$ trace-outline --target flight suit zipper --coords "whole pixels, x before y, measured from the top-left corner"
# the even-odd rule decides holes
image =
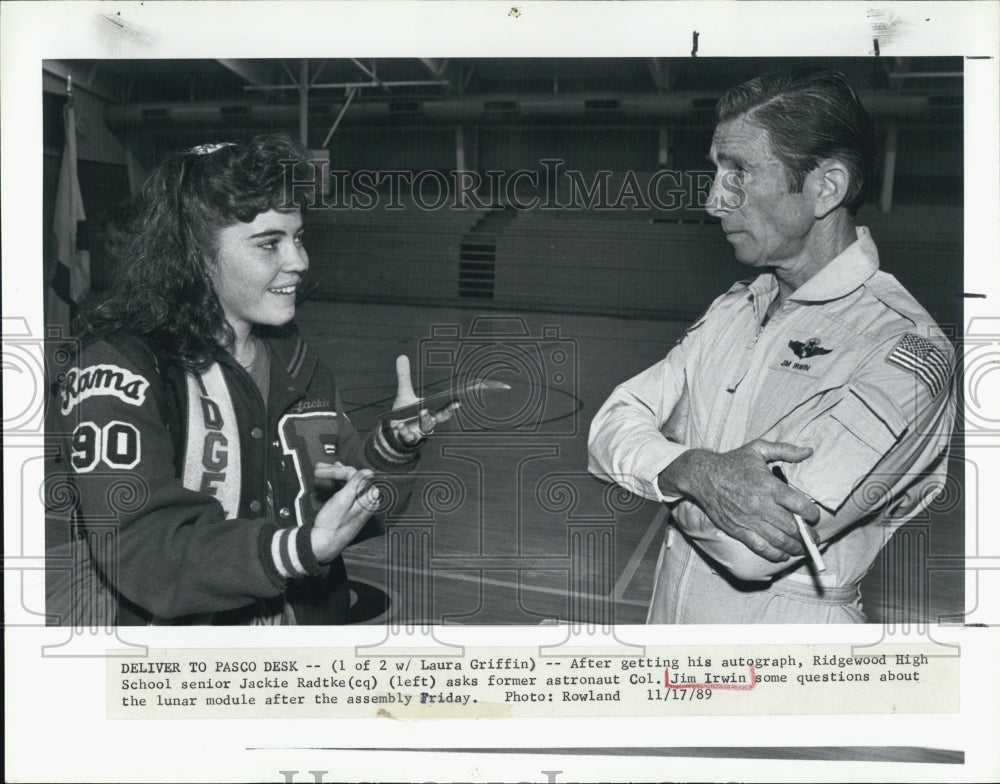
[[[738,389],[748,372],[764,329],[764,319],[767,313],[762,314],[754,307],[754,319],[757,323],[753,336],[745,343],[740,362],[735,373],[726,387],[725,408],[720,418],[723,423],[728,423]],[[690,576],[694,566],[694,559],[690,544],[681,576],[678,582],[678,601],[675,608],[675,620],[679,621],[682,609],[686,605],[688,598],[686,594],[690,581]],[[712,449],[716,452],[721,451],[721,446],[727,433],[725,424],[717,432]],[[769,325],[776,320],[781,308],[768,321]]]

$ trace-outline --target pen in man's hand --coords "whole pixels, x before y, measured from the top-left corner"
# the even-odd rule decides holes
[[[809,533],[803,520],[798,514],[792,513],[798,527],[800,535],[811,559],[818,572],[823,572],[826,568],[819,551],[817,547]],[[803,492],[797,488],[792,487],[780,466],[776,464],[772,466],[772,474],[785,484],[799,492]]]

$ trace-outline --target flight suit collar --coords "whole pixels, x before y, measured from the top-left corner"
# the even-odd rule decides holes
[[[805,302],[828,301],[838,299],[849,294],[865,283],[880,268],[877,249],[867,227],[856,227],[857,240],[848,247],[793,293],[789,299]]]
[[[818,302],[834,300],[846,296],[870,279],[879,268],[878,251],[867,227],[858,226],[856,230],[857,240],[827,264],[824,268],[796,290],[788,299],[803,302]],[[765,273],[750,281],[744,281],[735,285],[731,291],[741,286],[746,287],[760,306],[765,308],[777,293],[777,281],[773,273]]]

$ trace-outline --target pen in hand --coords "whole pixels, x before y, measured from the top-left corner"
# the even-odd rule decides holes
[[[798,514],[792,513],[798,527],[799,532],[804,544],[817,572],[823,572],[826,568],[819,551],[808,531],[804,522]],[[775,464],[771,467],[773,475],[785,484],[801,493],[802,491],[792,486],[780,466]]]

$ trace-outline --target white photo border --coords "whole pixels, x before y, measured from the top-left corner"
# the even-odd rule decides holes
[[[2,131],[3,316],[23,318],[34,335],[42,332],[42,134],[42,61],[93,58],[408,56],[469,57],[575,56],[580,57],[689,56],[696,36],[700,57],[869,56],[883,56],[952,55],[966,57],[965,290],[988,295],[966,301],[966,318],[997,320],[1000,198],[998,194],[998,38],[1000,5],[989,2],[631,2],[477,2],[4,2],[0,4]],[[800,716],[630,719],[432,720],[358,720],[108,721],[105,666],[99,659],[43,659],[40,647],[59,643],[60,629],[9,626],[6,630],[7,777],[18,781],[284,780],[282,770],[299,770],[297,781],[313,780],[308,771],[329,771],[326,780],[805,780],[989,780],[1000,775],[995,745],[1000,707],[1000,634],[996,625],[938,630],[936,636],[962,646],[962,713],[928,716]],[[752,746],[907,746],[965,750],[964,765],[863,762],[837,766],[824,762],[628,755],[628,747]],[[128,640],[155,648],[319,647],[376,644],[384,634],[381,628],[153,628],[129,629]],[[16,526],[40,501],[22,496],[20,471],[4,471],[5,515],[5,609],[8,625],[25,613],[13,603],[27,578],[10,556],[43,553],[42,526],[22,533]],[[739,627],[739,643],[871,642],[878,628]],[[732,643],[733,627],[618,627],[621,639],[655,645]],[[468,645],[545,644],[560,640],[559,630],[448,627],[440,638]],[[986,624],[1000,621],[991,575],[970,569],[965,595],[980,597],[974,616]],[[621,750],[588,755],[432,753],[438,748],[536,748],[541,738],[550,746]],[[986,526],[968,551],[996,562],[1000,541]],[[986,521],[1000,506],[1000,488],[981,482],[978,506]],[[996,476],[996,450],[984,446],[979,476]],[[5,467],[15,465],[12,445],[5,439]],[[411,749],[395,753],[362,751],[372,747]],[[5,373],[4,400],[15,392]]]

